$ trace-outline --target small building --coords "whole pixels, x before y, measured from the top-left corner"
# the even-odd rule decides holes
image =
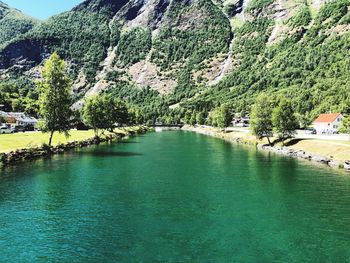
[[[35,127],[35,126],[37,123],[38,122],[36,118],[27,115],[27,114],[20,112],[8,112],[0,111],[0,117],[2,117],[6,122],[6,123],[15,125],[26,126],[30,126]]]
[[[231,122],[234,128],[235,127],[249,127],[250,125],[250,120],[249,116],[244,116],[246,117],[237,117],[233,118],[232,122]]]
[[[314,127],[318,135],[319,134],[333,134],[338,132],[338,131],[341,126],[343,117],[341,113],[332,113],[330,114],[320,114],[316,120],[314,122]]]

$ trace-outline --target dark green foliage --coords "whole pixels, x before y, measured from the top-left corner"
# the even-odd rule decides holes
[[[252,12],[263,8],[267,6],[268,6],[274,2],[274,0],[251,0],[248,5],[247,10],[248,12]]]
[[[275,131],[278,135],[279,138],[283,141],[286,139],[291,137],[296,134],[296,129],[298,126],[298,124],[291,101],[290,101],[286,99],[282,99],[277,107],[273,110],[272,115],[272,122],[274,126]]]
[[[294,28],[296,27],[305,26],[309,25],[312,19],[310,9],[307,5],[303,5],[295,16],[291,18],[288,22],[289,25]]]
[[[232,120],[232,116],[229,109],[227,105],[223,105],[219,107],[210,112],[208,118],[208,124],[213,125],[211,126],[217,127],[224,128],[229,126]]]
[[[110,81],[108,82],[113,82],[117,80],[122,76],[123,76],[124,72],[114,71],[109,71],[106,75],[105,80]]]
[[[342,124],[340,128],[340,132],[344,133],[349,134],[349,141],[350,139],[350,116],[345,116],[342,121]]]
[[[129,114],[127,106],[122,100],[116,99],[109,95],[102,95],[100,96],[93,96],[88,98],[85,103],[84,107],[82,111],[83,119],[86,125],[88,125],[94,129],[96,136],[99,136],[99,130],[107,130],[112,132],[116,125],[122,125],[128,123]]]
[[[203,0],[192,6],[191,8],[179,3],[173,7],[172,12],[170,15],[173,20],[173,24],[162,29],[157,37],[154,41],[154,46],[155,52],[152,53],[152,60],[163,69],[167,69],[175,63],[190,58],[192,64],[198,63],[208,58],[211,58],[221,52],[227,52],[228,48],[228,44],[231,37],[230,26],[229,22],[218,8],[209,0]],[[193,21],[193,25],[185,29],[179,28],[176,24],[180,23],[186,13],[190,13],[193,12],[203,12],[211,15],[197,21]]]
[[[33,116],[38,117],[38,93],[33,83],[24,77],[23,77],[16,80],[17,81],[11,80],[0,83],[0,105],[4,105],[0,109],[0,110],[11,111],[16,111],[25,112]]]
[[[328,19],[331,19],[330,23],[335,23],[337,22],[348,13],[348,8],[349,4],[350,4],[348,0],[339,0],[335,1],[331,1],[326,5],[322,7],[318,16],[316,20],[317,23],[320,23]]]
[[[10,40],[14,39],[19,36],[31,30],[35,26],[40,22],[25,15],[19,11],[11,8],[0,1],[0,45],[1,45]]]
[[[42,80],[37,82],[37,86],[40,95],[39,98],[40,111],[41,123],[40,128],[42,132],[49,132],[50,136],[48,145],[51,146],[52,139],[54,132],[64,133],[68,137],[71,126],[71,119],[73,115],[71,108],[73,102],[71,96],[72,83],[67,74],[67,69],[64,61],[62,61],[56,52],[47,59],[42,70]]]
[[[114,97],[120,98],[128,103],[136,106],[142,110],[142,115],[145,120],[149,120],[154,124],[159,116],[165,116],[169,110],[168,106],[164,101],[159,95],[159,93],[149,88],[141,88],[127,82],[123,81],[118,81],[115,85],[111,86],[105,93],[110,94]]]
[[[272,121],[273,103],[270,97],[266,94],[262,93],[262,94],[258,96],[252,108],[250,116],[250,127],[252,134],[256,136],[259,139],[267,138],[270,145],[270,140],[269,138],[273,136],[273,125]]]
[[[205,124],[205,120],[203,112],[197,112],[196,117],[196,123],[200,125],[201,125]]]
[[[118,60],[120,65],[119,66],[123,67],[129,64],[135,64],[141,60],[145,59],[150,50],[152,46],[151,31],[148,29],[138,27],[132,29],[132,30],[122,34],[116,51]]]
[[[46,46],[52,51],[57,51],[61,56],[70,61],[79,68],[83,67],[85,74],[90,82],[94,81],[94,76],[101,62],[107,54],[107,50],[110,44],[110,33],[108,25],[109,19],[106,15],[98,13],[80,12],[68,12],[61,15],[53,17],[38,27],[27,35],[27,38],[37,39],[41,44]]]

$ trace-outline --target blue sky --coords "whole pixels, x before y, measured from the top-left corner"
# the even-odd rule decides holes
[[[11,6],[20,10],[26,14],[40,19],[46,19],[51,16],[69,10],[84,0],[1,0],[5,3]]]

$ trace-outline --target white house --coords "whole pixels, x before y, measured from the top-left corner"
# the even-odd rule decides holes
[[[24,126],[32,126],[34,127],[36,125],[38,121],[33,117],[29,116],[24,113],[20,112],[8,112],[0,111],[0,117],[4,118],[6,122],[7,123],[19,125]]]
[[[343,117],[341,113],[334,113],[330,114],[320,114],[316,120],[314,122],[314,127],[317,132],[317,134],[332,134],[338,131],[341,126]]]

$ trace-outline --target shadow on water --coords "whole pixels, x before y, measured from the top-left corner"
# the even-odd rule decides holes
[[[141,142],[135,141],[129,141],[125,140],[123,141],[119,141],[118,144],[138,144]]]
[[[113,151],[93,151],[91,152],[83,152],[79,154],[82,155],[88,155],[96,157],[128,157],[137,156],[141,156],[144,154],[134,152],[130,152],[118,151],[119,152]]]

